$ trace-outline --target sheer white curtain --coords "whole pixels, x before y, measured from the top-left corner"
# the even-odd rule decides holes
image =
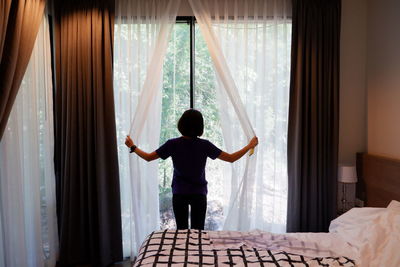
[[[290,56],[291,24],[288,14],[290,1],[280,0],[227,0],[223,1],[201,0],[189,0],[211,55],[218,81],[221,122],[225,144],[228,151],[235,151],[248,141],[253,133],[252,126],[259,138],[259,144],[254,155],[233,164],[231,169],[224,173],[225,183],[230,190],[226,190],[229,201],[225,209],[226,220],[223,229],[238,230],[248,230],[256,228],[274,232],[286,232],[287,184],[286,145],[287,133]]]
[[[58,250],[54,170],[53,163],[53,115],[51,61],[48,20],[44,17],[38,34],[31,58],[9,118],[6,130],[0,144],[0,251],[0,266],[55,266]]]
[[[153,231],[159,229],[158,166],[158,162],[154,161],[149,163],[135,156],[129,155],[128,150],[124,144],[126,135],[130,134],[135,143],[146,151],[154,151],[159,145],[161,118],[161,96],[162,68],[167,48],[168,39],[175,21],[180,2],[179,0],[116,0],[116,11],[114,41],[114,91],[116,110],[116,117],[120,174],[124,256],[135,256],[140,245],[147,235]]]

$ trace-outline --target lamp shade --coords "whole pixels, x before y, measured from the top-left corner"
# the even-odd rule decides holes
[[[341,166],[339,167],[338,176],[338,181],[342,183],[355,183],[357,182],[357,178],[356,167],[354,166]]]

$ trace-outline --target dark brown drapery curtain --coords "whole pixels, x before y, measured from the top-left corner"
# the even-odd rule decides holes
[[[2,137],[13,105],[28,64],[34,45],[41,21],[42,21],[45,4],[45,0],[6,0],[0,2],[0,141]]]
[[[339,71],[340,32],[341,0],[293,0],[291,72],[288,143],[288,207],[287,228],[288,232],[301,231],[327,231],[330,222],[336,214],[337,162],[338,153]]]
[[[60,239],[60,249],[59,266],[65,266],[80,264],[90,264],[94,266],[104,266],[122,259],[122,241],[119,178],[113,92],[113,39],[114,17],[114,1],[98,0],[71,0],[67,1],[55,1],[55,40],[56,62],[55,139],[55,165],[56,173],[57,205]]]

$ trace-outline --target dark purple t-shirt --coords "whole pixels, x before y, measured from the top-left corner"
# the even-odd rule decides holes
[[[188,138],[180,137],[169,140],[159,148],[156,151],[160,158],[166,159],[170,156],[172,157],[174,172],[172,184],[172,190],[173,194],[200,194],[207,195],[207,183],[205,175],[205,168],[207,157],[209,157],[214,160],[223,152],[209,141],[204,139],[196,138]]]

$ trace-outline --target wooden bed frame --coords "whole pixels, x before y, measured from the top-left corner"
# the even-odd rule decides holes
[[[364,205],[370,207],[387,207],[391,200],[395,200],[400,201],[400,160],[394,159],[363,153],[357,153],[357,174],[359,181],[357,184],[357,198],[364,200]]]

